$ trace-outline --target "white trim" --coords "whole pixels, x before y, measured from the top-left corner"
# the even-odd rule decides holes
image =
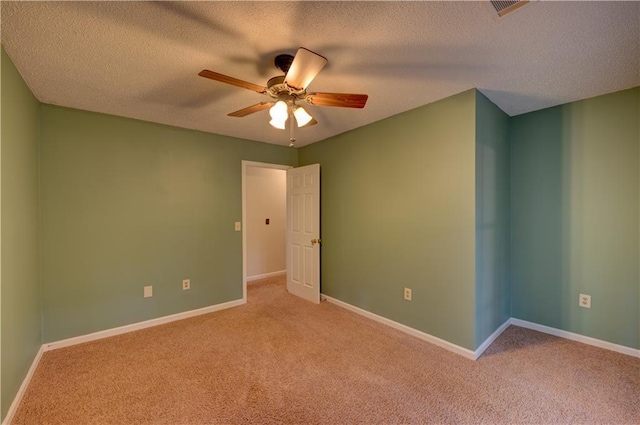
[[[281,271],[277,271],[258,275],[251,276],[246,278],[246,281],[249,282],[266,278],[271,277],[286,275],[286,270],[279,270]]]
[[[293,168],[293,166],[278,164],[241,160],[242,175],[241,177],[242,195],[242,265],[243,287],[243,299],[246,304],[247,298],[247,250],[246,233],[245,231],[247,223],[246,218],[246,177],[247,167],[254,167],[285,170]]]
[[[455,353],[472,360],[476,360],[476,356],[475,352],[426,333],[415,329],[408,326],[359,308],[347,303],[325,295],[321,294],[322,299],[324,299],[336,305],[373,320],[430,343]]]
[[[511,325],[523,327],[544,333],[613,351],[634,357],[640,358],[640,349],[628,347],[582,335],[514,318],[508,319],[495,331],[474,351],[465,348],[384,317],[375,314],[329,296],[321,294],[321,298],[341,307],[386,325],[470,359],[477,360],[488,347]]]
[[[636,349],[578,334],[558,329],[519,319],[511,318],[511,324],[513,325],[522,327],[545,333],[567,339],[598,347],[634,357],[640,357],[640,349]]]
[[[484,341],[475,351],[475,359],[479,358],[488,347],[507,329],[512,322],[512,318],[509,318]]]
[[[510,325],[522,327],[544,333],[590,345],[627,355],[640,358],[640,350],[566,331],[515,318],[511,318],[506,321],[475,350],[475,352],[405,325],[367,311],[331,297],[321,294],[322,299],[353,312],[455,353],[472,360],[476,360]],[[44,352],[139,330],[167,323],[242,305],[247,302],[243,299],[232,301],[203,308],[175,314],[120,327],[54,342],[43,344],[38,351],[1,425],[10,425],[42,357]]]
[[[224,303],[162,317],[119,327],[96,332],[80,336],[43,344],[44,351],[48,351],[70,346],[114,336],[139,330],[164,324],[171,322],[218,311],[238,306],[246,303],[244,299],[240,299]]]
[[[26,391],[42,357],[44,351],[45,351],[43,346],[40,347],[16,395],[8,410],[7,414],[2,424],[5,425],[10,425]]]

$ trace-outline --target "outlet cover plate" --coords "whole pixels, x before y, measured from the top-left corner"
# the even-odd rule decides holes
[[[581,294],[579,296],[579,305],[580,307],[589,308],[591,307],[591,295]]]
[[[406,288],[405,286],[404,291],[404,299],[408,301],[411,301],[412,299],[412,292],[411,288]]]
[[[189,290],[190,288],[190,279],[184,279],[182,282],[182,289],[185,290]]]
[[[152,286],[145,286],[144,289],[144,298],[147,298],[152,297],[153,293],[153,291]]]

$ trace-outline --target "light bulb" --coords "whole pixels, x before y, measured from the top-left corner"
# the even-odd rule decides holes
[[[273,127],[284,130],[285,129],[286,119],[286,118],[283,120],[281,120],[274,118],[268,123],[271,124]]]
[[[302,107],[298,107],[294,112],[294,114],[298,127],[302,127],[309,123],[312,119],[312,116],[308,114],[306,110]]]
[[[279,101],[274,104],[274,106],[270,108],[270,116],[275,120],[285,122],[288,117],[288,105],[283,101]]]

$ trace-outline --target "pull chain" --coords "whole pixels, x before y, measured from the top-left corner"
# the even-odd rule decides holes
[[[294,136],[294,118],[290,111],[289,116],[290,136],[290,142],[289,147],[293,148],[294,146],[295,148],[295,142],[296,140]]]

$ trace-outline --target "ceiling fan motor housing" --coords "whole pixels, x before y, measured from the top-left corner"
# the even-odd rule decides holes
[[[270,97],[275,98],[279,98],[285,95],[291,98],[300,99],[302,100],[306,98],[306,90],[297,90],[287,85],[284,81],[286,76],[282,75],[269,79],[266,92]]]

